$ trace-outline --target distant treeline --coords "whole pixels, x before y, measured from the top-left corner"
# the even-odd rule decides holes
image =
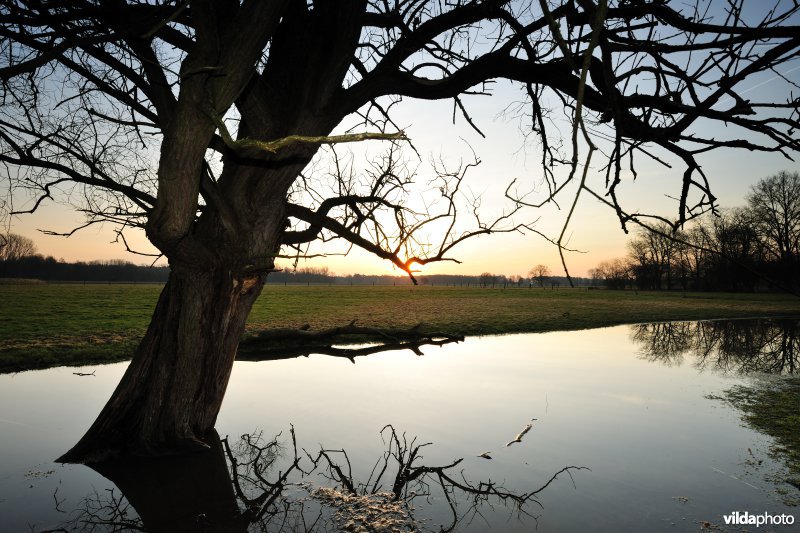
[[[626,257],[605,261],[590,270],[590,275],[599,283],[610,289],[671,290],[747,292],[771,290],[800,290],[800,257],[793,255],[781,257],[771,254],[760,237],[756,225],[744,209],[727,211],[716,217],[708,217],[693,224],[685,230],[674,233],[666,224],[655,225],[656,231],[639,230],[628,244],[629,253]]]
[[[300,268],[296,270],[287,270],[271,273],[268,278],[267,283],[272,284],[318,284],[341,285],[390,285],[400,286],[413,284],[409,277],[404,275],[371,275],[355,274],[343,276],[329,273],[328,268]],[[511,276],[488,274],[484,274],[474,276],[441,274],[437,275],[419,275],[415,276],[420,285],[440,286],[491,287],[497,288],[528,287],[538,286],[538,281],[518,276]],[[557,277],[549,276],[544,288],[548,288],[570,285],[565,277]],[[592,284],[593,280],[586,278],[573,278],[573,282],[578,286],[587,286]]]
[[[677,231],[665,223],[655,224],[652,230],[640,230],[628,244],[628,253],[626,257],[603,262],[589,272],[593,278],[611,289],[637,288],[647,290],[746,291],[778,289],[800,291],[800,174],[782,172],[760,181],[752,187],[746,206],[725,211],[715,216],[708,215]]]
[[[143,266],[120,260],[80,262],[71,263],[37,254],[0,260],[0,278],[20,278],[67,282],[166,282],[169,274],[169,267],[164,266],[156,267]],[[406,275],[337,275],[330,273],[328,268],[308,268],[288,269],[270,273],[267,283],[293,285],[301,284],[401,286],[413,284]],[[479,276],[451,275],[439,275],[417,276],[419,285],[439,286],[490,287],[538,287],[538,280],[516,276],[490,275],[485,273]],[[545,288],[570,286],[565,277],[547,277]],[[577,286],[592,285],[592,280],[585,278],[572,278]]]
[[[120,260],[80,262],[71,263],[58,260],[51,256],[33,255],[4,260],[0,260],[0,278],[30,278],[48,281],[83,282],[166,282],[169,272],[169,267],[155,267],[143,266]]]

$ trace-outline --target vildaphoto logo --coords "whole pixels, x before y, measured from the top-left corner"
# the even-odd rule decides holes
[[[757,527],[764,525],[792,525],[796,522],[794,516],[789,514],[772,514],[765,512],[761,514],[752,514],[748,512],[742,512],[736,511],[723,517],[724,521],[726,525],[754,525]]]

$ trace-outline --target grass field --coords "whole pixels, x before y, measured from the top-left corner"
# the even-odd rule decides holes
[[[307,323],[313,328],[342,325],[356,319],[358,325],[383,327],[410,327],[422,322],[428,329],[469,336],[473,335],[581,329],[639,322],[768,316],[800,315],[800,298],[787,295],[616,291],[573,289],[494,289],[443,287],[301,286],[269,285],[264,291],[251,314],[248,331],[279,327],[299,327]],[[138,339],[144,332],[161,287],[157,285],[46,285],[0,285],[0,372],[52,366],[118,360],[129,357]]]

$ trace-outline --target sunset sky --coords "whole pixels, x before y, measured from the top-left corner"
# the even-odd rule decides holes
[[[517,104],[524,99],[520,88],[507,83],[496,83],[491,96],[466,96],[464,100],[476,125],[487,135],[484,140],[458,114],[453,124],[452,102],[424,102],[407,100],[395,108],[394,119],[407,133],[419,151],[419,158],[409,149],[407,153],[408,160],[419,167],[418,183],[424,184],[432,176],[429,159],[442,157],[451,164],[471,159],[471,147],[483,162],[468,175],[468,185],[473,194],[482,198],[481,211],[487,219],[511,207],[502,194],[514,178],[522,191],[541,189],[540,143],[523,135],[526,122],[520,119]],[[67,206],[46,202],[34,215],[19,215],[10,221],[10,230],[34,239],[40,253],[69,261],[101,259],[124,259],[139,263],[149,262],[146,258],[127,253],[121,244],[112,242],[115,236],[110,226],[88,228],[68,238],[43,235],[39,230],[68,231],[84,222],[83,216]],[[486,271],[498,274],[523,275],[537,263],[548,265],[555,275],[562,271],[556,248],[536,234],[500,234],[478,238],[459,246],[452,255],[463,263],[447,262],[423,267],[421,274],[443,273],[476,274]],[[758,180],[782,170],[798,171],[800,166],[778,154],[755,153],[730,149],[713,151],[699,159],[722,208],[743,205],[750,186]],[[627,238],[612,211],[584,194],[568,231],[570,248],[581,250],[567,255],[571,275],[583,276],[600,261],[624,255]],[[674,219],[677,215],[676,202],[670,198],[679,195],[683,163],[672,160],[672,168],[667,168],[645,157],[638,157],[638,178],[634,183],[629,172],[619,191],[628,210],[656,212]],[[345,258],[337,254],[346,248],[333,244],[311,249],[313,253],[325,252],[334,255],[301,262],[299,266],[328,266],[333,273],[401,274],[390,263],[355,249]],[[527,211],[515,218],[516,223],[536,221],[535,230],[553,238],[559,235],[575,188],[565,190],[561,197],[559,210],[556,206]],[[788,84],[775,75],[747,81],[740,92],[745,98],[785,100],[789,94]],[[379,140],[352,150],[362,166],[385,148]],[[596,154],[589,171],[589,180],[602,190],[604,177],[601,167],[606,163],[602,154]],[[568,124],[558,104],[550,103],[554,126],[551,133],[568,131]],[[128,231],[130,245],[144,251],[153,252],[141,232]],[[800,67],[795,62],[784,65],[781,75],[800,84]],[[16,197],[15,209],[31,204],[32,200]],[[717,125],[714,136],[725,137],[731,133]],[[720,110],[731,103],[722,102]]]

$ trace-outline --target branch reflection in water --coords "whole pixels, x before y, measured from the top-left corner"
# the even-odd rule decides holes
[[[96,492],[85,498],[62,528],[47,531],[204,531],[227,532],[264,531],[452,531],[469,523],[499,503],[520,519],[537,520],[532,507],[541,508],[537,495],[561,475],[572,477],[572,472],[585,468],[570,466],[563,468],[534,490],[516,492],[490,480],[472,482],[460,467],[462,458],[440,466],[425,465],[421,451],[432,443],[421,443],[387,425],[380,432],[386,449],[375,463],[366,481],[357,481],[347,451],[321,448],[314,453],[299,448],[293,426],[285,439],[280,435],[268,440],[259,432],[243,435],[234,442],[214,435],[209,441],[210,450],[199,454],[151,459],[135,458],[96,464],[91,467],[114,483],[119,490]],[[427,513],[438,504],[446,511],[443,524],[429,517],[437,512]]]
[[[315,453],[299,448],[293,426],[283,440],[281,434],[266,440],[261,431],[245,434],[235,441],[212,434],[208,440],[209,450],[198,454],[150,459],[128,457],[89,466],[114,483],[117,488],[87,495],[62,528],[47,531],[151,531],[158,532],[203,531],[226,532],[265,531],[275,532],[348,531],[450,531],[465,526],[499,504],[522,520],[537,521],[533,511],[542,507],[536,496],[561,475],[572,477],[572,472],[585,468],[567,465],[533,490],[514,491],[490,480],[471,481],[461,469],[463,458],[438,466],[424,465],[421,451],[432,443],[419,443],[387,424],[380,432],[385,448],[365,481],[357,480],[347,451],[321,448]],[[345,358],[355,363],[357,358],[386,351],[408,349],[420,356],[422,346],[439,346],[460,341],[464,338],[421,332],[418,328],[386,336],[386,343],[363,346],[333,346],[355,330],[352,324],[332,333],[314,334],[320,341],[268,351],[254,342],[239,358],[249,360],[276,360],[319,354]]]
[[[639,345],[639,355],[646,360],[676,366],[682,364],[686,355],[694,356],[697,370],[712,370],[728,373],[745,375],[755,373],[766,373],[778,375],[794,375],[800,368],[800,322],[796,319],[759,319],[755,320],[741,320],[639,324],[631,327],[631,339]]]

